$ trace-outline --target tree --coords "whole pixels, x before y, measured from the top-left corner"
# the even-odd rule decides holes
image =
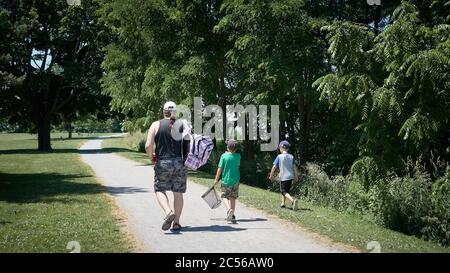
[[[75,111],[87,109],[89,105],[95,105],[99,94],[99,87],[98,80],[102,73],[100,65],[103,55],[101,51],[102,46],[107,40],[105,29],[99,24],[95,13],[98,6],[97,2],[87,1],[81,1],[82,6],[70,6],[64,1],[49,0],[41,1],[22,0],[2,2],[0,13],[2,41],[0,46],[2,85],[1,97],[3,105],[0,109],[1,114],[7,117],[12,122],[18,122],[38,132],[38,150],[51,150],[50,132],[52,123],[56,123],[62,120],[58,115],[67,115],[68,105],[76,101],[71,108]]]
[[[136,1],[112,0],[104,3],[102,7],[102,19],[112,30],[116,34],[114,42],[106,47],[106,55],[103,65],[106,73],[102,79],[103,92],[112,97],[112,109],[123,112],[128,118],[130,129],[141,129],[148,128],[151,121],[160,117],[163,103],[167,100],[172,100],[192,106],[194,96],[202,96],[206,103],[225,103],[227,94],[230,90],[224,82],[229,82],[229,68],[224,57],[228,43],[225,35],[214,33],[213,28],[221,17],[219,10],[222,1]]]
[[[429,159],[434,155],[446,158],[448,150],[450,105],[449,56],[449,25],[432,23],[429,27],[422,23],[421,14],[414,5],[404,1],[394,12],[390,23],[383,32],[376,36],[366,28],[349,22],[332,24],[326,28],[330,45],[329,50],[335,71],[317,80],[315,85],[322,95],[323,99],[329,102],[331,107],[338,109],[345,109],[350,115],[359,117],[361,121],[357,128],[363,132],[360,144],[360,152],[361,160],[355,162],[354,170],[361,169],[361,165],[369,162],[384,167],[380,170],[393,169],[400,171],[404,168],[403,162],[408,158],[421,161],[430,169],[432,164]]]

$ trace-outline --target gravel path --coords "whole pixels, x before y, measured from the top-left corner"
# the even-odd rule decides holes
[[[329,243],[274,217],[266,215],[261,211],[247,207],[241,203],[237,203],[236,215],[238,220],[236,224],[227,224],[224,219],[226,211],[224,205],[212,211],[200,197],[208,188],[188,181],[187,191],[184,197],[185,204],[181,220],[184,229],[179,233],[165,232],[161,230],[163,213],[156,201],[153,189],[153,167],[132,161],[111,153],[106,153],[101,151],[102,138],[87,141],[80,149],[81,159],[93,169],[97,177],[113,197],[125,218],[130,231],[138,243],[141,251],[146,252],[188,252],[192,253],[231,252],[248,252],[252,253],[273,252],[351,252],[348,248],[338,245],[334,245]],[[168,196],[172,202],[171,192]]]

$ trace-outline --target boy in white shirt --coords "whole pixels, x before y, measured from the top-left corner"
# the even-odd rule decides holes
[[[281,202],[280,207],[285,209],[285,201],[287,197],[292,203],[292,209],[297,211],[298,207],[298,200],[292,197],[289,192],[292,185],[292,181],[295,179],[297,181],[299,176],[299,172],[296,166],[296,162],[292,154],[289,154],[289,150],[290,144],[285,140],[280,142],[279,147],[280,153],[273,162],[273,166],[268,179],[273,180],[273,175],[277,168],[280,170],[279,175],[280,184]]]

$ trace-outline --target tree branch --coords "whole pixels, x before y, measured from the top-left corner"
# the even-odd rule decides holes
[[[57,104],[57,102],[59,98],[60,90],[63,88],[58,88],[56,91],[56,93],[53,103],[52,107],[50,111],[50,113],[54,114],[52,113],[56,112]]]
[[[44,58],[40,67],[40,70],[41,72],[45,70],[46,61],[47,61],[48,52],[49,48],[47,47],[45,51]]]
[[[69,96],[64,100],[62,101],[60,105],[57,106],[54,112],[57,112],[58,111],[64,106],[68,103],[70,102],[70,101],[73,97],[74,93],[74,89],[72,87],[72,89]]]
[[[49,37],[46,42],[46,47],[43,61],[41,65],[40,69],[41,73],[45,68],[47,58],[49,49]],[[47,26],[44,27],[44,32],[47,33],[48,29],[47,30]]]
[[[33,61],[37,68],[41,69],[41,66],[38,65],[34,59],[35,58],[31,58],[32,62]]]

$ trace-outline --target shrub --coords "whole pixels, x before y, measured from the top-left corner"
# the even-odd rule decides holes
[[[279,192],[279,185],[278,181],[270,182],[267,177],[272,167],[272,160],[269,155],[256,155],[254,159],[249,160],[245,158],[244,154],[241,163],[241,180],[247,184],[250,185],[265,189],[270,189],[274,191]]]
[[[145,146],[147,135],[139,131],[131,134],[127,137],[126,136],[125,142],[130,148],[136,151],[145,153]]]
[[[435,182],[432,187],[432,216],[427,216],[423,217],[424,226],[421,231],[425,239],[437,241],[446,246],[450,245],[450,167],[447,167],[445,176]]]
[[[401,176],[391,173],[383,177],[377,175],[370,178],[370,176],[362,177],[356,174],[352,174],[345,177],[339,176],[330,178],[318,164],[307,163],[305,170],[301,176],[303,181],[298,188],[298,193],[314,203],[325,206],[332,207],[339,210],[344,209],[352,213],[356,213],[377,223],[388,228],[411,235],[415,235],[425,239],[437,241],[444,245],[450,245],[450,167],[447,167],[446,175],[432,184],[429,174],[419,165],[409,166],[407,175]]]
[[[369,211],[370,195],[365,189],[362,182],[354,176],[348,176],[349,184],[348,191],[346,196],[348,205],[348,210],[354,213],[364,215],[368,213]]]
[[[333,192],[332,190],[333,196],[331,199],[332,203],[332,206],[337,209],[344,209],[348,207],[348,199],[347,195],[349,187],[349,182],[345,177],[341,176],[336,176],[332,178]]]
[[[377,212],[386,227],[409,234],[419,235],[423,226],[423,217],[430,215],[431,211],[431,193],[429,176],[421,170],[416,170],[412,176],[408,175],[404,177],[392,176],[382,184],[380,183],[379,201],[381,202],[379,211]]]
[[[433,213],[442,219],[450,220],[450,166],[448,166],[446,172],[445,176],[435,182],[432,187],[432,195]]]
[[[448,219],[440,219],[439,217],[431,216],[426,216],[421,219],[424,223],[424,226],[421,231],[424,239],[431,240],[438,242],[445,246],[450,246],[450,227]]]
[[[299,192],[309,200],[325,206],[329,206],[338,209],[342,209],[347,207],[347,200],[348,182],[343,176],[337,176],[331,179],[319,165],[312,163],[307,163],[305,170],[301,176],[302,181]]]
[[[359,181],[359,183],[363,185],[367,192],[372,184],[374,182],[381,178],[383,171],[374,158],[365,156],[355,161],[351,167],[351,174],[355,176]]]

